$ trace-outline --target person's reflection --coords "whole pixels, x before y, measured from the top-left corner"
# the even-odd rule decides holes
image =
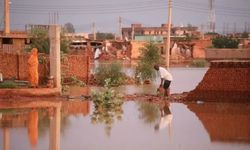
[[[29,140],[33,148],[34,147],[37,145],[38,139],[38,111],[34,109],[33,110],[32,109],[30,113],[29,111],[28,118],[28,132]]]
[[[164,105],[163,103],[160,107],[160,112],[161,116],[160,120],[155,126],[155,131],[158,131],[163,129],[167,127],[168,125],[170,129],[170,124],[172,120],[173,116],[171,113],[170,109],[169,108],[170,104],[168,103],[170,102],[164,101]]]

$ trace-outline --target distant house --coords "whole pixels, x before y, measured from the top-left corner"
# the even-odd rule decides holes
[[[39,24],[27,24],[26,26],[25,24],[25,29],[27,32],[32,30],[35,29],[40,29],[49,30],[49,25]]]
[[[82,40],[90,38],[88,37],[88,33],[65,33],[64,36],[71,40]]]
[[[135,36],[146,36],[144,35],[150,36],[148,35],[155,36],[167,36],[167,25],[165,24],[163,24],[159,27],[143,27],[142,24],[131,24],[131,27],[122,28],[122,33],[123,39],[135,40]]]
[[[30,42],[28,38],[28,36],[27,32],[23,31],[13,31],[13,32],[6,34],[5,34],[2,32],[0,32],[0,52],[11,53],[22,53],[22,52],[25,48]]]
[[[159,27],[143,27],[142,24],[131,24],[131,27],[128,27],[122,28],[122,33],[123,39],[134,40],[136,40],[136,36],[140,41],[142,36],[145,36],[143,37],[144,39],[146,35],[147,40],[149,36],[154,37],[161,37],[162,40],[165,37],[167,37],[167,31],[168,33],[167,26],[168,26],[167,24],[163,24]],[[200,32],[198,31],[198,27],[193,26],[183,27],[173,27],[173,25],[171,25],[171,36],[180,37],[185,37],[186,35],[198,37],[200,36]]]
[[[172,29],[172,33],[173,31],[174,35],[178,36],[189,35],[196,35],[200,32],[196,32],[198,31],[198,27],[194,27],[193,26],[189,27],[173,27]]]

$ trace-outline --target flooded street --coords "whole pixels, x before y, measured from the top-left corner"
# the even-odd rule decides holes
[[[163,150],[167,149],[176,150],[238,150],[246,150],[250,149],[250,130],[249,126],[250,120],[250,104],[220,103],[205,103],[201,104],[191,103],[184,104],[180,103],[169,103],[164,109],[168,110],[167,114],[161,116],[160,106],[151,103],[132,101],[124,102],[122,106],[122,110],[114,110],[115,114],[108,116],[102,116],[99,121],[93,119],[95,108],[91,101],[73,101],[62,102],[61,112],[54,112],[48,106],[41,108],[39,106],[34,109],[27,108],[5,109],[0,109],[0,150],[47,150],[51,150],[58,146],[60,150],[80,150],[84,149],[91,150],[129,150],[133,149],[138,150]],[[174,77],[174,80],[171,86],[171,93],[178,93],[192,90],[199,83],[208,68],[197,69],[199,68],[171,68],[170,70]],[[128,85],[119,87],[118,90],[124,94],[143,93],[150,93],[154,94],[159,83],[159,79],[148,85]],[[83,89],[73,88],[70,93],[77,95],[82,94]],[[88,89],[87,92],[94,90],[99,88],[94,89]],[[26,105],[31,105],[28,101]],[[59,128],[61,132],[56,132]],[[128,73],[132,71],[127,69]],[[57,118],[54,115],[62,117]],[[33,114],[34,111],[38,113]]]
[[[170,87],[171,91],[171,93],[178,93],[187,92],[195,88],[197,84],[201,81],[203,76],[207,70],[207,68],[170,68],[170,72],[172,73],[174,79],[173,80]],[[145,85],[141,85],[137,86],[138,85],[131,85],[121,86],[121,93],[123,90],[126,94],[143,93],[154,94],[156,93],[156,89],[159,87],[160,81],[159,76],[157,79],[152,82],[152,84]]]

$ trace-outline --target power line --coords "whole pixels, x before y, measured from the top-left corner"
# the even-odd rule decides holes
[[[112,8],[114,7],[104,7],[100,9],[87,8],[85,9],[78,6],[73,7],[66,7],[62,9],[60,8],[49,6],[51,7],[40,7],[38,8],[34,7],[30,8],[26,7],[12,7],[11,10],[12,13],[24,14],[28,14],[32,15],[37,14],[45,14],[52,10],[57,10],[60,14],[64,15],[77,14],[104,14],[125,13],[143,12],[147,11],[164,10],[167,8],[164,4],[165,3],[148,3],[148,5],[133,5],[130,7],[123,6]],[[180,3],[176,3],[172,6],[178,10],[204,13],[208,13],[208,8],[204,8],[203,6],[197,5],[188,6],[184,4]],[[219,9],[215,11],[217,15],[229,15],[243,17],[249,17],[250,15],[250,11],[242,11],[234,9]]]
[[[32,4],[25,4],[24,0],[20,3],[12,3],[11,8],[11,13],[17,15],[28,15],[32,16],[41,15],[47,16],[50,12],[58,12],[60,16],[75,15],[100,15],[115,14],[119,15],[124,14],[145,13],[146,12],[165,11],[167,8],[167,0],[148,0],[140,1],[136,0],[133,2],[124,1],[116,3],[106,0],[103,2],[98,2],[90,4],[77,4],[73,3],[68,5],[62,4],[51,4],[43,3],[38,5]],[[178,0],[173,0],[173,11],[184,11],[195,13],[193,16],[196,14],[208,14],[209,10],[207,6],[208,3],[205,3],[201,1],[196,1],[194,2],[190,1]],[[221,5],[216,5],[215,10],[217,16],[225,16],[245,18],[250,18],[250,9],[242,6],[235,8],[227,6]],[[127,22],[134,23],[139,21],[130,21],[123,18],[123,23],[129,23]]]

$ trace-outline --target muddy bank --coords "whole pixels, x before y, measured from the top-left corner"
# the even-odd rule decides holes
[[[167,97],[160,96],[156,95],[148,94],[140,94],[126,95],[123,97],[125,101],[141,101],[156,102],[156,103],[159,102],[163,101],[176,102],[184,102],[186,98],[186,96],[189,94],[186,92],[182,93],[179,93],[171,94],[171,96]]]
[[[59,97],[60,95],[60,90],[57,88],[24,88],[20,89],[0,89],[0,99],[10,99],[18,97],[28,97],[33,98],[38,97],[36,98],[47,97]]]

